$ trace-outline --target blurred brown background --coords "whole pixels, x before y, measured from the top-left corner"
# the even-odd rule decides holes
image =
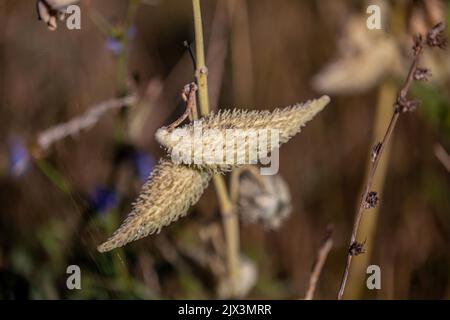
[[[193,80],[193,67],[182,41],[194,42],[191,1],[166,0],[141,1],[130,21],[126,18],[130,3],[125,0],[81,0],[82,30],[68,30],[61,21],[56,32],[48,31],[44,23],[38,20],[33,1],[6,1],[0,2],[0,280],[0,298],[216,298],[220,280],[213,264],[204,263],[194,252],[210,251],[202,234],[221,224],[213,185],[209,187],[189,216],[153,235],[110,254],[100,254],[95,250],[127,213],[142,184],[141,171],[150,169],[164,153],[152,136],[156,129],[173,121],[184,109],[179,95],[183,86]],[[429,29],[439,17],[449,22],[450,12],[445,1],[393,1],[383,14],[384,28],[374,41],[360,46],[359,30],[364,41],[371,36],[365,25],[367,3],[359,1],[236,0],[232,1],[203,0],[202,5],[212,104],[224,108],[272,109],[317,97],[323,92],[332,96],[330,105],[280,150],[280,173],[290,187],[293,209],[291,215],[277,231],[269,231],[259,224],[241,224],[241,252],[251,261],[256,279],[245,298],[304,298],[312,265],[328,224],[334,224],[334,246],[323,269],[316,293],[317,299],[335,299],[338,290],[355,211],[373,141],[372,135],[377,125],[385,130],[394,100],[392,95],[400,86],[409,62],[412,34],[424,26]],[[381,200],[378,211],[366,210],[366,218],[375,215],[379,218],[369,229],[374,235],[368,241],[367,263],[380,265],[382,274],[382,290],[365,289],[365,269],[356,271],[348,286],[347,298],[413,299],[418,298],[446,299],[450,297],[450,174],[435,154],[436,145],[450,151],[449,72],[448,51],[428,58],[440,73],[435,80],[415,85],[412,94],[423,103],[416,112],[402,115],[391,142],[391,152],[385,155],[385,178],[378,188]],[[100,101],[137,92],[143,100],[139,104],[108,112],[94,127],[55,143],[37,160],[32,160],[20,174],[12,169],[18,158],[27,157],[40,132],[83,113]],[[353,47],[359,49],[348,54],[357,56],[373,52],[379,38],[394,44],[392,66],[383,61],[350,59],[354,64],[342,70],[347,89],[322,90],[313,80],[330,62],[338,60]],[[82,290],[68,291],[65,286],[66,266],[78,264],[82,271]],[[345,31],[353,16],[362,18],[353,31]],[[368,85],[358,89],[364,78]]]

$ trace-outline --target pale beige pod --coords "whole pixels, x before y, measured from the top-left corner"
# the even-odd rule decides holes
[[[280,174],[272,175],[262,175],[258,176],[259,182],[255,176],[244,171],[239,177],[239,192],[237,201],[238,211],[240,216],[245,223],[261,223],[267,230],[274,230],[278,229],[291,213],[292,209],[290,189]]]
[[[156,135],[157,141],[166,148],[173,161],[177,163],[181,163],[195,167],[202,170],[209,170],[215,173],[228,171],[243,164],[254,163],[249,161],[255,157],[249,155],[250,138],[248,134],[252,133],[256,135],[257,139],[267,139],[267,144],[262,151],[258,142],[256,148],[256,153],[265,152],[270,153],[299,132],[301,128],[326,106],[331,99],[327,96],[322,96],[321,98],[309,101],[305,103],[270,111],[250,111],[237,109],[222,111],[197,120],[177,129],[171,130],[167,127],[163,127],[157,130]],[[240,131],[243,136],[236,138],[234,142],[228,143],[227,134]],[[272,143],[271,137],[275,129],[278,134],[278,143]],[[227,152],[232,155],[227,158]],[[262,132],[266,132],[263,137]],[[217,149],[222,151],[217,153]]]
[[[106,242],[97,247],[98,251],[105,252],[142,238],[152,233],[159,232],[162,227],[166,226],[182,217],[186,215],[190,206],[196,203],[209,183],[211,176],[210,172],[196,170],[187,166],[175,164],[169,160],[162,160],[152,173],[149,179],[144,185],[138,198],[134,204],[131,212],[122,224]]]

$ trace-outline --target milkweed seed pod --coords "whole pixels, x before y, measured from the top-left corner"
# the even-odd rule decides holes
[[[396,76],[401,75],[403,71],[402,56],[397,40],[389,33],[382,30],[363,28],[361,26],[366,24],[367,16],[353,15],[347,19],[339,37],[337,43],[338,54],[333,61],[323,67],[312,79],[312,87],[319,92],[325,92],[329,94],[351,94],[365,92],[376,86],[388,75]],[[383,15],[387,14],[389,5],[386,1],[381,2],[377,1],[382,9]]]
[[[53,31],[57,29],[57,20],[62,20],[64,17],[65,9],[70,5],[75,4],[79,2],[79,0],[36,0],[36,9],[38,14],[38,18],[46,23],[49,29]]]
[[[169,160],[162,160],[158,166],[156,166],[149,179],[144,185],[140,194],[137,200],[134,204],[131,212],[122,224],[107,241],[98,247],[98,251],[102,252],[106,252],[159,231],[163,227],[186,215],[190,206],[196,203],[211,179],[211,174],[206,171],[196,170],[187,166],[175,164]]]
[[[255,164],[259,160],[267,159],[272,152],[300,131],[300,129],[328,104],[331,99],[327,96],[322,96],[321,98],[304,103],[272,111],[227,110],[218,112],[174,130],[167,127],[160,128],[156,133],[156,140],[166,148],[174,162],[193,166],[203,170],[209,170],[215,173],[227,171],[244,164]]]
[[[255,176],[247,172],[243,172],[240,176],[239,181],[238,210],[240,216],[246,223],[262,223],[266,229],[276,229],[280,227],[282,223],[290,214],[292,210],[290,191],[286,183],[280,175],[264,175],[258,176],[258,181]]]

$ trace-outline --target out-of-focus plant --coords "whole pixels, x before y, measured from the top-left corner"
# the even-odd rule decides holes
[[[429,75],[429,70],[419,66],[420,59],[426,47],[432,48],[436,47],[441,49],[445,49],[447,42],[443,35],[445,28],[445,24],[441,21],[431,29],[424,38],[423,34],[418,34],[414,39],[414,44],[412,48],[413,58],[407,77],[404,84],[398,93],[394,106],[393,114],[382,140],[376,143],[372,150],[371,157],[371,163],[364,187],[360,202],[356,213],[347,256],[347,260],[338,295],[338,299],[342,299],[345,289],[353,257],[365,252],[364,245],[366,243],[357,241],[358,231],[365,210],[376,207],[379,199],[377,193],[371,189],[375,174],[384,148],[389,143],[396,125],[401,113],[414,111],[418,107],[419,102],[408,97],[409,91],[411,86],[414,81],[423,81],[428,79]]]
[[[382,9],[382,30],[371,30],[365,27],[367,17],[359,14],[353,14],[345,20],[344,26],[338,38],[338,53],[334,61],[326,66],[313,78],[312,85],[316,90],[339,95],[347,95],[363,93],[378,88],[372,138],[373,144],[377,143],[380,136],[384,134],[386,126],[391,118],[391,111],[390,104],[396,97],[396,91],[399,86],[398,82],[405,74],[407,67],[404,57],[409,50],[410,37],[408,33],[414,34],[426,32],[430,21],[434,24],[444,19],[445,13],[445,6],[441,0],[433,0],[420,3],[416,3],[410,7],[411,14],[408,18],[409,32],[402,25],[405,15],[405,6],[400,6],[382,1],[367,1],[365,5],[376,4]],[[427,107],[420,110],[425,113],[430,113],[439,98],[443,91],[435,88],[443,88],[448,81],[448,70],[450,66],[450,60],[448,54],[432,50],[424,52],[421,60],[427,67],[427,72],[422,72],[423,78],[429,81],[414,85],[411,89],[413,93],[421,98]],[[353,298],[360,298],[364,285],[365,270],[370,259],[377,222],[379,208],[377,207],[362,220],[358,235],[368,239],[365,245],[367,253],[352,264],[352,268],[347,296]],[[382,197],[383,186],[389,161],[390,147],[388,143],[383,150],[385,154],[378,167],[373,183],[373,188],[377,191],[378,197]],[[416,88],[422,88],[422,92],[429,90],[438,91],[431,100],[424,97]],[[366,176],[370,174],[371,163],[369,159]],[[447,117],[438,116],[440,123]],[[430,79],[429,74],[434,74]]]
[[[286,218],[291,214],[292,208],[290,191],[286,183],[280,175],[266,176],[260,175],[256,167],[249,166],[240,168],[233,171],[230,188],[232,201],[237,207],[240,217],[247,223],[262,223],[265,228],[270,229],[278,229]]]
[[[28,170],[30,168],[31,160],[28,150],[24,144],[19,139],[15,139],[10,142],[9,156],[8,167],[8,171],[11,175],[15,177],[19,177],[25,174]]]

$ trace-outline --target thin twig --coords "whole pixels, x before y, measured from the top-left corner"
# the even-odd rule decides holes
[[[195,114],[196,110],[196,101],[195,97],[197,89],[197,85],[194,83],[190,83],[184,87],[181,95],[186,104],[186,108],[183,114],[176,120],[171,124],[169,126],[169,131],[173,130],[175,128],[182,123],[185,119],[189,117],[190,114]]]
[[[333,246],[333,240],[332,236],[333,234],[333,230],[331,226],[327,229],[327,233],[318,252],[309,281],[307,292],[305,296],[305,300],[311,300],[313,299],[317,284],[322,270],[328,255],[331,250]]]
[[[354,260],[351,269],[352,277],[349,277],[347,288],[347,297],[352,298],[357,298],[361,296],[361,289],[366,288],[364,278],[366,274],[366,270],[368,263],[371,258],[372,254],[373,241],[377,226],[377,221],[379,213],[379,206],[372,209],[370,215],[365,215],[361,221],[361,225],[359,226],[358,235],[364,235],[367,240],[365,247],[366,254],[361,256]],[[398,88],[392,80],[385,79],[380,85],[378,92],[376,107],[376,113],[374,121],[374,127],[371,144],[375,145],[378,141],[379,137],[384,135],[386,128],[386,124],[389,123],[392,113],[392,102],[396,99]],[[386,176],[392,145],[388,144],[383,152],[383,158],[378,166],[377,171],[372,184],[372,189],[377,191],[377,197],[382,197],[384,184]],[[367,177],[371,167],[372,159],[369,157],[364,177]]]
[[[445,48],[445,39],[442,38],[441,34],[443,30],[443,24],[439,23],[429,32],[425,41],[421,35],[415,37],[413,49],[413,60],[411,65],[405,82],[398,94],[392,117],[382,141],[376,144],[372,151],[372,162],[361,199],[356,213],[349,246],[346,263],[339,290],[338,299],[341,300],[343,296],[353,256],[364,252],[364,243],[356,241],[358,231],[364,210],[375,206],[378,200],[377,193],[371,190],[372,184],[377,167],[384,149],[391,139],[394,130],[401,112],[413,111],[418,106],[418,102],[407,98],[407,95],[414,80],[420,80],[424,69],[419,69],[418,65],[424,49],[424,45],[427,44],[432,47],[436,47]]]
[[[196,60],[193,52],[192,47],[189,41],[185,40],[184,42],[184,46],[185,46],[189,54],[192,61],[194,70],[196,69]]]
[[[122,107],[134,104],[137,100],[135,94],[121,98],[116,98],[104,101],[91,107],[87,112],[64,123],[61,123],[47,129],[38,134],[37,141],[37,147],[40,152],[47,150],[51,145],[58,141],[59,141],[68,136],[76,134],[83,130],[91,127],[96,124],[103,115],[110,110],[123,108]]]
[[[236,213],[229,196],[223,176],[219,175],[215,175],[213,179],[221,211],[227,248],[227,264],[232,295],[236,296],[237,292],[239,275],[239,225]],[[208,86],[207,77],[207,68],[205,64],[205,60],[200,0],[192,0],[195,32],[196,56],[196,70],[195,74],[197,81],[198,88],[199,106],[201,115],[205,116],[209,114]]]

